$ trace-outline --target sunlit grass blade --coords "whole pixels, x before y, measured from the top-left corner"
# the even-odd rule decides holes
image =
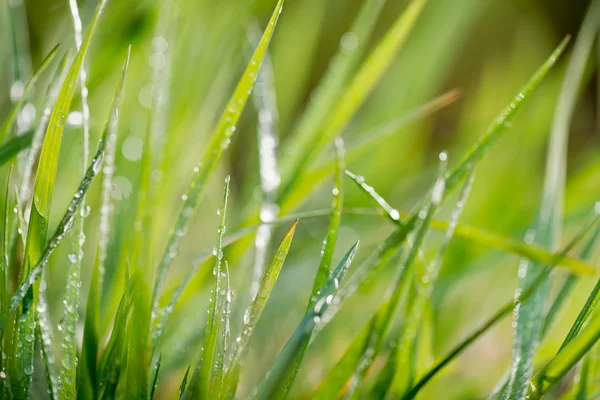
[[[41,152],[34,188],[33,200],[29,220],[23,265],[21,272],[21,285],[29,285],[28,278],[37,264],[42,260],[45,246],[59,155],[62,135],[73,96],[77,78],[100,14],[107,1],[103,0],[98,7],[96,12],[91,21],[85,40],[70,67],[52,112]],[[39,285],[34,285],[26,294],[16,320],[15,332],[16,340],[23,345],[15,351],[11,376],[14,383],[14,394],[19,398],[28,397],[33,369],[33,352],[34,342],[30,338],[34,335],[35,327],[35,308],[37,304]],[[87,175],[83,181],[88,181]]]
[[[222,204],[218,212],[220,218],[215,249],[217,259],[213,270],[214,280],[213,287],[211,291],[211,298],[201,359],[197,376],[192,379],[191,387],[185,398],[213,398],[218,397],[221,389],[218,385],[217,377],[219,369],[224,368],[219,363],[222,353],[226,347],[223,341],[225,334],[225,328],[226,308],[231,296],[225,287],[228,277],[223,260],[223,241],[229,192],[230,178],[226,177]]]
[[[399,220],[400,216],[399,212],[390,205],[389,205],[387,201],[377,193],[373,187],[367,184],[362,176],[358,176],[350,171],[346,171],[346,175],[347,175],[358,185],[361,190],[372,198],[379,206],[383,211],[388,218],[395,222]]]
[[[4,141],[11,138],[11,131],[17,116],[25,102],[27,96],[41,75],[51,63],[56,55],[59,46],[57,44],[50,52],[42,62],[38,68],[25,86],[20,98],[14,106],[12,110],[0,128],[0,141]]]
[[[285,398],[292,383],[287,378],[295,366],[294,361],[299,353],[304,351],[304,341],[310,338],[314,329],[320,322],[329,305],[333,302],[338,291],[339,286],[351,264],[358,249],[358,242],[350,248],[331,275],[314,302],[314,306],[307,312],[279,355],[271,370],[259,385],[256,392],[252,397],[258,400],[263,400],[279,398]]]
[[[347,149],[345,158],[347,164],[357,161],[363,156],[376,149],[383,144],[386,140],[396,133],[403,127],[413,122],[421,120],[454,102],[461,96],[459,90],[453,90],[434,99],[429,102],[407,112],[401,116],[387,123],[359,134],[360,138],[357,143]],[[332,159],[324,162],[320,163],[313,168],[308,170],[302,171],[297,182],[293,187],[280,206],[281,210],[284,212],[295,209],[303,201],[326,179],[335,172],[336,161]]]
[[[10,162],[18,153],[27,148],[31,145],[34,133],[33,131],[29,131],[22,135],[17,136],[13,138],[3,145],[0,149],[0,166]]]
[[[296,179],[293,175],[301,172],[303,168],[297,168],[298,163],[309,156],[320,131],[343,92],[347,84],[351,79],[351,74],[356,68],[365,49],[386,0],[369,0],[364,2],[351,27],[342,37],[337,53],[332,60],[333,65],[329,68],[317,87],[313,98],[308,105],[290,136],[290,139],[283,151],[285,155],[284,162],[284,176],[285,180]]]
[[[276,282],[285,261],[291,245],[296,228],[298,219],[296,220],[283,238],[268,267],[265,272],[258,290],[257,295],[245,313],[244,324],[241,335],[236,340],[236,348],[225,379],[222,394],[222,398],[231,399],[235,397],[241,371],[248,349],[249,342],[253,332],[260,319],[263,310]]]
[[[396,350],[396,370],[390,387],[387,396],[391,398],[398,398],[409,388],[412,383],[409,377],[408,371],[416,368],[410,366],[411,361],[410,354],[415,345],[418,333],[423,321],[427,306],[431,300],[431,296],[433,292],[433,288],[437,279],[445,251],[452,237],[459,218],[470,193],[474,177],[473,172],[465,182],[462,189],[453,212],[450,223],[443,242],[434,260],[425,269],[423,276],[417,276],[415,280],[417,286],[415,297],[411,302],[399,343]]]
[[[249,63],[223,113],[211,137],[201,161],[194,169],[195,173],[188,190],[184,197],[184,202],[168,241],[166,248],[158,265],[152,297],[156,309],[158,298],[158,293],[165,278],[170,264],[177,254],[182,235],[190,218],[193,214],[207,183],[223,153],[229,146],[232,137],[236,129],[236,125],[253,87],[258,71],[265,56],[283,5],[284,0],[279,0],[260,41]]]
[[[553,260],[545,266],[544,272],[537,277],[535,281],[525,288],[517,298],[508,302],[495,313],[476,330],[467,337],[456,346],[445,356],[439,361],[408,391],[404,394],[403,399],[413,399],[424,386],[446,366],[479,338],[497,323],[505,317],[511,314],[515,308],[532,296],[551,270],[557,266],[560,262],[591,230],[600,220],[600,216],[596,215],[583,229],[579,231],[571,241],[559,252],[555,255]],[[591,240],[596,240],[595,236]]]

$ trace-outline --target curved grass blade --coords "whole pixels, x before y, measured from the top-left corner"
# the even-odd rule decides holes
[[[283,265],[285,261],[291,245],[298,221],[296,220],[283,238],[268,267],[262,279],[257,295],[246,312],[244,319],[245,323],[241,334],[236,340],[236,348],[225,379],[222,395],[227,399],[233,399],[235,396],[240,374],[248,349],[251,336],[260,319],[263,310],[276,282]]]
[[[343,389],[347,385],[344,397],[350,399],[356,398],[363,383],[367,372],[382,348],[386,334],[401,302],[408,292],[413,262],[419,251],[429,228],[430,221],[443,196],[444,186],[444,176],[447,163],[445,157],[441,160],[440,173],[429,200],[419,212],[419,225],[416,229],[414,240],[406,258],[401,260],[396,273],[396,277],[392,287],[392,293],[389,299],[381,305],[371,320],[366,331],[361,332],[352,343],[352,348],[348,349],[342,358],[349,357],[346,360],[342,359],[334,368],[320,386],[314,397],[323,399],[332,396],[338,396]],[[408,227],[400,227],[400,231],[407,232]],[[395,245],[389,249],[394,250]]]
[[[371,197],[379,206],[387,217],[394,222],[398,222],[400,218],[399,212],[395,209],[382,197],[377,193],[373,187],[367,184],[362,176],[356,175],[350,171],[347,170],[346,173],[359,187],[362,191]]]
[[[313,149],[314,142],[318,139],[320,131],[343,92],[365,49],[386,0],[368,0],[363,4],[350,29],[342,38],[337,54],[332,58],[332,66],[327,71],[316,89],[314,98],[308,105],[290,136],[290,141],[284,150],[284,176],[286,181],[290,183],[297,178],[293,174],[298,174],[304,169],[295,167],[309,156]]]
[[[24,103],[27,96],[41,75],[51,63],[56,55],[59,46],[57,44],[50,52],[42,62],[24,88],[20,98],[14,106],[10,113],[0,128],[0,141],[5,141],[6,139],[10,139],[11,135],[10,133],[16,118]]]
[[[158,379],[161,365],[162,357],[162,352],[159,356],[158,361],[155,363],[154,368],[155,374],[154,372],[154,377],[152,382],[151,391],[149,396],[149,400],[153,400],[155,396],[156,390],[158,387],[159,381]]]
[[[334,112],[328,118],[324,126],[320,126],[316,133],[311,137],[305,152],[300,153],[300,157],[291,166],[291,170],[286,176],[285,184],[280,197],[286,198],[301,173],[312,159],[331,143],[334,138],[340,134],[372,91],[390,65],[393,59],[406,40],[427,1],[423,0],[412,0],[407,9],[403,12],[360,68],[337,104],[332,104]],[[322,112],[328,113],[331,108],[327,107]]]
[[[187,193],[183,198],[185,199],[174,228],[170,235],[166,249],[157,267],[156,278],[152,296],[155,309],[158,305],[158,293],[171,263],[177,254],[182,234],[185,230],[186,226],[196,207],[207,183],[224,151],[228,148],[239,118],[253,87],[258,71],[266,53],[283,5],[284,0],[278,0],[277,4],[266,29],[250,61],[214,131],[201,161],[195,169],[195,175],[191,182]]]
[[[290,386],[292,382],[287,381],[287,377],[291,369],[294,368],[294,361],[299,353],[304,350],[303,345],[304,341],[310,338],[316,326],[320,323],[323,316],[329,306],[333,301],[338,291],[339,286],[351,264],[358,249],[358,242],[351,247],[335,269],[322,289],[312,308],[307,312],[291,337],[279,355],[272,369],[260,384],[256,392],[252,397],[258,400],[263,400],[279,398],[284,398],[287,393],[283,391]]]
[[[0,148],[0,166],[1,166],[9,162],[19,153],[23,150],[28,148],[31,145],[34,134],[34,131],[29,131],[21,135],[17,136],[10,140]]]
[[[229,278],[223,266],[223,249],[222,245],[225,228],[226,215],[229,192],[230,177],[225,178],[225,185],[222,204],[217,213],[220,217],[219,226],[217,232],[217,242],[215,247],[216,263],[213,269],[214,282],[209,305],[209,312],[206,327],[206,332],[202,349],[202,354],[197,371],[192,378],[189,390],[185,394],[184,398],[214,398],[213,396],[220,393],[220,387],[216,387],[218,370],[223,368],[219,364],[220,355],[224,350],[223,340],[224,332],[224,319],[229,317],[225,315],[227,298],[231,293],[225,293],[225,280]]]
[[[553,260],[547,264],[543,273],[539,275],[535,281],[522,291],[518,297],[499,309],[496,313],[465,339],[451,350],[448,354],[433,366],[401,399],[413,399],[424,386],[447,365],[498,322],[512,313],[514,309],[533,295],[538,287],[544,280],[548,273],[559,264],[561,259],[565,257],[589,232],[600,220],[600,216],[596,215],[591,222],[586,225],[560,252],[555,255]]]
[[[457,100],[460,96],[459,90],[452,90],[414,109],[410,110],[399,117],[378,127],[359,134],[360,138],[356,144],[349,148],[346,152],[345,162],[349,164],[359,159],[370,151],[374,150],[388,138],[398,132],[402,127],[406,126],[415,121],[420,120],[432,114]],[[334,159],[319,164],[309,171],[303,171],[297,182],[283,202],[280,207],[283,212],[294,209],[327,178],[334,173],[336,164]]]

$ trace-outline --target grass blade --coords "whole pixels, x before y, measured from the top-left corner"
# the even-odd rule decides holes
[[[202,354],[197,371],[192,378],[191,387],[184,397],[189,398],[210,398],[219,393],[221,388],[217,386],[217,371],[223,367],[218,364],[223,350],[222,341],[224,327],[225,309],[230,293],[225,293],[225,280],[229,278],[223,265],[223,249],[222,245],[225,228],[226,215],[229,192],[230,177],[225,178],[225,186],[222,204],[217,213],[220,217],[219,226],[217,232],[217,242],[215,247],[216,261],[213,271],[214,280],[210,303]]]
[[[4,141],[11,138],[11,131],[17,116],[25,102],[27,96],[41,75],[51,63],[56,55],[59,46],[57,44],[50,52],[42,62],[31,78],[27,83],[24,88],[20,98],[14,106],[10,113],[0,128],[0,141]]]
[[[340,262],[324,286],[315,302],[313,307],[308,311],[279,355],[272,369],[264,379],[258,388],[256,393],[252,397],[258,400],[264,400],[282,397],[286,394],[282,390],[285,386],[289,386],[292,382],[287,381],[287,377],[291,369],[294,368],[294,362],[299,352],[304,351],[303,344],[305,340],[309,339],[316,325],[320,323],[323,316],[329,306],[333,301],[338,291],[339,286],[351,264],[358,249],[358,242],[349,249],[349,250]]]
[[[155,371],[153,380],[152,381],[152,385],[149,400],[153,400],[156,392],[156,390],[158,387],[159,380],[158,379],[161,365],[162,357],[162,352],[159,356],[158,361],[155,363],[154,368]]]
[[[465,339],[451,350],[448,354],[433,366],[401,399],[413,399],[424,386],[448,364],[485,333],[499,321],[512,313],[514,309],[533,295],[538,287],[544,280],[547,275],[585,236],[600,220],[600,216],[596,215],[591,222],[586,225],[560,252],[555,255],[553,260],[546,265],[544,273],[538,276],[536,280],[521,292],[520,296],[510,301],[504,306],[499,309],[496,313]],[[594,236],[591,240],[595,240]]]
[[[283,238],[268,267],[262,279],[257,295],[248,309],[245,314],[245,323],[241,334],[236,340],[236,348],[226,376],[223,391],[223,397],[229,399],[233,399],[236,393],[239,377],[245,358],[252,333],[259,321],[263,310],[276,282],[285,261],[291,245],[296,228],[298,220],[296,220]]]
[[[15,156],[23,150],[27,148],[31,145],[34,134],[34,131],[29,131],[24,134],[17,136],[13,138],[3,145],[0,149],[0,166],[1,166],[12,161]]]
[[[179,398],[181,399],[183,396],[185,392],[187,386],[187,382],[189,373],[191,366],[188,366],[188,367],[185,373],[179,388]]]
[[[551,134],[548,152],[543,197],[535,227],[535,239],[537,243],[555,250],[558,244],[561,231],[566,170],[568,128],[575,104],[578,88],[596,33],[598,12],[590,12],[582,25],[582,29],[574,47],[574,52],[567,68],[566,76],[568,77],[563,83]],[[527,392],[532,372],[533,361],[543,323],[544,302],[549,290],[549,281],[539,286],[538,292],[530,300],[515,311],[515,342],[513,350],[513,362],[508,385],[503,394],[503,400],[523,399]],[[520,268],[520,274],[524,274],[519,291],[534,280],[541,269],[539,265],[531,265],[524,263]],[[597,1],[596,8],[600,5]]]
[[[277,4],[266,29],[253,55],[213,133],[202,160],[194,170],[195,174],[187,193],[183,198],[185,199],[174,228],[170,235],[166,249],[157,267],[156,278],[152,296],[155,308],[157,307],[158,293],[171,263],[177,253],[181,238],[181,232],[185,232],[185,228],[197,205],[207,183],[223,153],[228,147],[236,128],[237,123],[254,84],[259,69],[265,55],[283,5],[284,0],[279,0]]]

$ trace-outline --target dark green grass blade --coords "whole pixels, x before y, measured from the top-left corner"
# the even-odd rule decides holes
[[[318,139],[318,134],[343,92],[364,51],[384,4],[386,0],[366,0],[351,27],[342,40],[337,53],[332,60],[334,64],[327,72],[320,82],[316,90],[314,99],[310,102],[290,136],[290,143],[284,150],[284,179],[289,180],[295,179],[292,174],[301,172],[303,168],[295,167],[312,152],[314,142]],[[344,38],[352,40],[352,46],[344,45]]]
[[[187,193],[173,230],[170,235],[166,249],[157,267],[156,278],[152,297],[156,309],[158,298],[158,293],[165,279],[168,269],[178,250],[181,239],[181,232],[184,232],[188,222],[198,204],[205,187],[224,151],[228,148],[239,118],[253,87],[258,71],[266,53],[283,5],[284,0],[279,0],[277,4],[266,29],[253,55],[213,133],[202,160],[195,169],[195,173]]]
[[[15,137],[9,141],[0,148],[0,166],[1,166],[12,161],[17,154],[31,145],[34,133],[34,131],[29,131],[24,134]]]
[[[204,340],[201,363],[198,375],[198,379],[193,379],[191,383],[190,394],[190,398],[213,398],[218,397],[221,389],[218,385],[217,377],[218,371],[223,365],[219,366],[220,352],[224,351],[224,346],[221,345],[225,326],[224,319],[227,318],[226,313],[226,306],[228,293],[225,293],[225,279],[227,278],[223,261],[223,250],[222,246],[225,226],[230,180],[228,176],[225,181],[225,186],[222,205],[218,212],[220,219],[217,235],[217,243],[215,248],[217,260],[213,270],[214,280],[213,288],[211,294],[211,302],[209,306],[209,313],[206,328],[206,335]]]
[[[333,105],[333,112],[329,115],[330,106],[321,111],[327,116],[326,124],[315,126],[318,128],[307,143],[306,151],[299,152],[299,157],[290,165],[290,171],[285,176],[285,184],[280,197],[285,198],[303,170],[305,170],[310,161],[331,143],[347,125],[387,70],[395,56],[406,40],[427,1],[423,0],[412,0],[406,9],[396,21],[360,68],[337,103]]]
[[[304,341],[311,336],[315,326],[319,324],[324,314],[329,306],[333,301],[338,291],[339,286],[352,262],[358,248],[358,242],[349,250],[340,262],[321,291],[312,308],[306,314],[277,358],[272,369],[263,380],[259,386],[256,393],[253,398],[259,400],[264,400],[285,397],[284,387],[292,384],[287,379],[288,374],[294,367],[294,362],[299,352],[304,351],[303,345]]]
[[[13,108],[1,127],[0,128],[0,141],[5,141],[6,139],[10,139],[12,128],[17,116],[21,109],[26,99],[28,94],[35,85],[38,79],[41,75],[51,63],[56,55],[59,46],[57,44],[51,51],[42,62],[26,85],[20,98]]]
[[[155,396],[156,391],[158,387],[159,381],[159,374],[161,365],[162,357],[162,352],[154,366],[154,377],[152,381],[151,390],[149,397],[149,400],[153,400]]]
[[[186,390],[187,385],[188,377],[190,370],[191,366],[188,366],[181,383],[179,387],[179,398],[181,399],[183,396]]]
[[[98,7],[96,13],[92,19],[86,38],[70,67],[51,115],[41,154],[34,187],[34,192],[29,221],[23,266],[21,273],[21,284],[29,285],[28,278],[34,266],[42,260],[47,234],[48,224],[52,202],[52,198],[58,163],[58,159],[66,117],[70,107],[78,74],[105,1],[102,1]],[[16,343],[21,343],[21,347],[14,348],[11,378],[14,383],[14,393],[17,398],[28,398],[33,368],[33,353],[34,341],[29,339],[35,334],[35,308],[37,304],[39,285],[35,285],[26,294],[17,316],[15,330]]]
[[[285,235],[266,270],[260,285],[257,295],[246,312],[244,320],[245,322],[242,333],[236,341],[236,349],[226,376],[222,394],[225,399],[232,399],[235,397],[240,375],[252,333],[259,321],[263,310],[273,289],[288,254],[296,228],[298,220],[296,220]]]
[[[593,220],[584,227],[560,252],[555,255],[553,260],[546,265],[544,273],[540,274],[534,282],[522,291],[520,296],[516,299],[509,302],[495,313],[484,323],[476,330],[456,346],[444,357],[433,366],[402,398],[405,399],[413,399],[424,386],[447,365],[498,322],[513,312],[514,308],[530,297],[552,269],[559,264],[561,259],[565,257],[590,231],[600,220],[600,216],[596,216]]]

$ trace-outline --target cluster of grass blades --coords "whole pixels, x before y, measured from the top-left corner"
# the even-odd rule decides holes
[[[55,399],[169,398],[192,399],[285,399],[290,393],[313,340],[352,296],[385,271],[393,270],[384,294],[374,293],[378,306],[310,396],[317,399],[356,398],[411,399],[459,355],[503,318],[515,314],[515,347],[511,371],[492,396],[504,399],[541,398],[561,382],[578,399],[594,398],[600,319],[594,308],[600,298],[600,281],[594,288],[558,351],[549,360],[534,359],[538,344],[555,321],[576,280],[598,272],[589,260],[600,232],[600,207],[596,204],[595,215],[562,249],[559,245],[566,154],[562,154],[578,86],[599,25],[600,0],[593,2],[570,59],[548,156],[548,176],[536,231],[540,236],[535,244],[459,223],[480,162],[510,127],[566,48],[570,38],[565,38],[457,165],[450,169],[449,154],[441,152],[439,171],[427,194],[407,213],[397,210],[360,176],[346,169],[348,163],[381,144],[402,126],[439,110],[460,96],[453,90],[366,134],[360,145],[346,149],[342,135],[411,33],[428,1],[412,0],[370,52],[367,45],[386,0],[366,0],[350,30],[353,46],[343,45],[289,138],[281,173],[277,169],[277,148],[273,122],[276,112],[268,50],[285,0],[278,0],[271,17],[200,158],[166,243],[157,243],[153,216],[160,211],[154,170],[162,166],[162,149],[152,143],[158,125],[152,125],[146,138],[135,199],[135,223],[128,238],[119,273],[124,282],[121,292],[103,280],[111,232],[110,197],[119,114],[132,49],[123,55],[124,64],[95,153],[88,161],[89,115],[84,60],[109,0],[101,0],[83,37],[76,0],[71,2],[77,52],[73,58],[69,52],[56,64],[57,47],[40,63],[0,128],[0,168],[11,171],[6,182],[0,268],[0,398],[35,398],[34,386],[43,379],[44,397]],[[424,372],[417,368],[417,353],[447,246],[454,237],[520,257],[532,266],[520,268],[521,284],[516,296]],[[230,143],[256,82],[255,104],[258,109],[259,152],[262,204],[248,215],[239,231],[226,235],[226,225],[236,208],[231,206],[232,178],[225,179],[215,246],[190,261],[191,266],[171,291],[165,283],[204,192]],[[298,225],[319,218],[329,219],[316,272],[303,315],[262,378],[251,387],[241,378],[251,366],[247,361],[252,338],[289,254]],[[53,194],[61,184],[57,179],[61,142],[78,83],[83,114],[83,176],[54,230],[50,231]],[[196,277],[203,276],[209,293],[204,328],[190,348],[193,360],[184,372],[165,367],[173,356],[164,342],[166,330],[177,336],[175,310]],[[360,243],[340,250],[342,219],[357,215],[384,219],[394,231],[356,266],[352,266]],[[66,237],[73,241],[65,270],[64,310],[51,308],[46,298],[48,266],[52,255]],[[14,125],[33,86],[56,63],[44,101],[50,112],[40,118],[35,129],[20,133]],[[256,231],[254,269],[245,285],[249,290],[242,321],[233,321],[235,299],[231,283]],[[84,308],[80,307],[85,230],[97,229],[99,238]],[[296,210],[328,178],[332,176],[331,208],[300,212]],[[86,222],[88,190],[98,175],[102,176],[99,226]],[[556,266],[570,273],[547,313],[543,312],[550,278]],[[374,208],[362,209],[344,207],[347,184],[352,183],[374,203]],[[432,230],[444,232],[444,240],[431,259],[424,249]],[[116,313],[107,326],[103,323],[103,299],[117,295]],[[449,221],[435,216],[456,189],[461,187]],[[269,261],[266,255],[278,224],[289,227]],[[151,108],[155,120],[164,115],[165,102],[155,96]],[[62,315],[59,339],[52,328],[52,315]],[[569,255],[581,241],[587,241],[578,256]],[[155,260],[154,247],[164,247],[159,260]],[[155,69],[155,82],[167,80]],[[570,378],[573,369],[578,368],[578,382]]]

